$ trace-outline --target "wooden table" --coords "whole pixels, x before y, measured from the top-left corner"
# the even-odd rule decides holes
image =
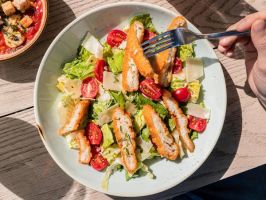
[[[114,2],[115,0],[49,0],[49,17],[46,30],[35,47],[19,58],[0,64],[0,195],[0,199],[45,199],[49,200],[62,198],[67,199],[116,199],[116,197],[108,196],[85,187],[74,181],[59,168],[51,158],[42,143],[35,126],[33,110],[33,90],[36,73],[42,56],[53,39],[67,24],[80,15],[93,7]],[[252,95],[246,84],[246,76],[242,51],[238,49],[236,53],[236,58],[232,59],[227,58],[216,52],[222,64],[226,80],[228,99],[227,114],[221,136],[215,148],[210,156],[200,169],[195,172],[190,178],[181,184],[165,192],[144,199],[156,199],[165,198],[186,192],[239,173],[266,163],[266,112]],[[239,0],[150,0],[146,2],[154,3],[172,10],[176,9],[180,12],[203,32],[221,31],[244,16],[257,10],[266,9],[266,0],[251,0],[247,1]]]

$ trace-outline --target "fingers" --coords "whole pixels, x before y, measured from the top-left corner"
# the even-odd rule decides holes
[[[249,15],[244,18],[241,20],[240,21],[237,27],[235,28],[239,31],[245,31],[251,29],[252,24],[257,20],[262,19],[260,20],[265,20],[266,18],[266,11],[260,11],[262,12],[257,12]]]
[[[251,14],[247,16],[235,24],[234,24],[227,29],[228,30],[232,30],[245,31],[251,29],[252,24],[257,20],[260,19],[266,19],[266,11],[261,11],[263,12],[259,12]],[[233,36],[234,37],[228,37],[221,39],[219,43],[218,50],[222,53],[228,56],[232,56],[232,52],[234,51],[234,47],[236,43],[241,42],[246,44],[250,41],[246,38],[241,38]]]

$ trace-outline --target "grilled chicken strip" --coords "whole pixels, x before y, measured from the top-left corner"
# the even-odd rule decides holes
[[[130,92],[137,91],[139,86],[139,72],[137,67],[131,55],[132,48],[132,43],[131,41],[133,36],[133,38],[137,37],[138,43],[142,43],[144,32],[144,27],[142,23],[138,22],[135,23],[131,25],[127,35],[127,45],[125,50],[125,54],[123,59],[122,72],[122,82],[123,90],[126,91]]]
[[[174,62],[175,57],[177,49],[175,48],[171,48],[157,54],[154,58],[152,63],[154,67],[155,71],[155,72],[159,74],[159,82],[162,86],[166,87],[169,86],[170,80],[171,82],[172,73],[172,69]],[[174,18],[170,25],[168,26],[168,30],[172,30],[177,28],[186,26],[186,22],[185,18],[181,16],[176,16],[178,17]]]
[[[152,142],[157,146],[157,150],[161,156],[165,157],[170,160],[175,160],[179,154],[179,150],[178,146],[175,142],[173,137],[172,136],[169,132],[166,126],[163,122],[159,116],[155,111],[152,106],[148,105],[144,105],[146,106],[143,106],[143,113],[145,121],[149,129],[151,136]]]
[[[85,116],[87,113],[89,105],[89,100],[80,100],[75,106],[69,118],[62,128],[59,130],[59,134],[64,135],[70,132],[72,132],[78,130],[79,127],[83,120],[84,120]]]
[[[113,126],[116,140],[121,151],[122,160],[125,167],[128,172],[132,174],[137,170],[136,144],[135,139],[136,136],[134,130],[133,132],[132,122],[129,115],[120,108],[117,108],[114,112],[112,116],[113,120]]]
[[[162,99],[163,97],[163,101],[169,112],[171,114],[175,121],[176,125],[176,129],[185,148],[189,150],[191,152],[193,152],[195,148],[195,146],[193,142],[190,138],[189,133],[190,132],[188,128],[187,127],[188,123],[188,119],[187,118],[183,113],[183,112],[179,107],[178,103],[175,101],[170,92],[169,92],[165,90],[164,89]]]
[[[157,84],[158,80],[158,74],[155,73],[149,61],[144,54],[143,50],[141,46],[141,43],[143,39],[144,29],[144,27],[142,23],[138,21],[136,21],[130,26],[127,37],[127,41],[126,52],[128,51],[129,52],[129,56],[125,56],[123,63],[123,75],[124,73],[126,74],[122,77],[127,76],[127,70],[126,69],[127,65],[130,70],[131,69],[133,65],[132,64],[133,62],[135,64],[139,72],[142,76],[152,78],[154,79]],[[132,63],[131,64],[131,68],[129,68],[128,63]],[[131,58],[133,59],[131,61],[130,57]]]
[[[78,135],[79,145],[79,162],[83,164],[89,164],[90,161],[92,156],[90,144],[88,140],[85,135],[85,131],[83,130],[79,130],[74,132]]]

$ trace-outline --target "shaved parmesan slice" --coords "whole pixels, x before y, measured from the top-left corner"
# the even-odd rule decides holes
[[[99,85],[99,89],[98,96],[97,100],[100,101],[108,101],[112,99],[112,97],[109,92],[104,90],[102,85],[100,83]]]
[[[185,71],[182,69],[181,71],[176,74],[172,74],[172,80],[175,80],[176,79],[180,81],[185,81],[186,77]]]
[[[121,74],[115,75],[111,72],[105,71],[104,70],[103,77],[103,87],[105,90],[109,90],[120,91],[122,90],[122,76]]]
[[[61,90],[67,94],[72,96],[72,98],[79,98],[81,95],[81,87],[82,81],[78,79],[70,79],[65,76],[66,75],[62,75],[58,78],[57,82],[62,84],[60,84],[62,87],[61,86]]]
[[[192,81],[197,80],[203,76],[204,74],[203,63],[201,59],[197,58],[188,58],[186,61],[186,68],[185,66],[186,78],[187,82],[191,82]]]
[[[120,105],[116,104],[112,106],[106,110],[100,113],[98,117],[98,125],[103,126],[101,125],[106,124],[112,121],[112,116],[115,109],[119,107],[119,106]]]
[[[88,33],[82,43],[82,46],[91,53],[97,58],[103,58],[103,48],[100,42],[93,36],[89,33]]]
[[[190,115],[200,118],[205,119],[209,119],[210,117],[210,110],[208,108],[204,108],[198,104],[190,103],[188,103],[187,106],[187,114]]]

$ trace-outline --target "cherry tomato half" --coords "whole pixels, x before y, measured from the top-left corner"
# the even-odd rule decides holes
[[[148,40],[156,36],[157,34],[148,30],[149,29],[145,29],[143,38],[143,42]]]
[[[182,61],[181,62],[180,58],[176,57],[174,61],[174,65],[172,71],[173,74],[177,74],[178,73],[182,70],[183,66]]]
[[[92,155],[93,155],[97,154],[101,152],[101,147],[98,145],[91,145],[91,149]]]
[[[102,141],[102,137],[103,137],[101,129],[94,123],[93,122],[89,122],[86,128],[86,134],[88,138],[91,145],[100,145],[101,141]]]
[[[95,77],[98,81],[103,82],[103,74],[104,68],[106,64],[104,60],[103,59],[99,59],[99,61],[98,59],[95,65],[94,71],[95,75]]]
[[[162,95],[162,90],[158,84],[156,84],[152,78],[148,78],[144,80],[140,83],[140,90],[143,94],[149,98],[153,99],[154,100],[159,100]]]
[[[99,89],[98,86],[97,80],[94,78],[89,77],[85,79],[84,79],[82,83],[81,89],[81,93],[83,97],[88,98],[94,98],[97,94]]]
[[[187,102],[191,96],[191,94],[188,88],[186,87],[182,88],[179,88],[175,90],[172,94],[175,99],[179,102]]]
[[[120,30],[116,29],[115,29],[110,32],[109,33],[107,37],[107,43],[112,47],[116,46],[116,47],[118,46],[126,39],[127,35],[126,33]]]
[[[207,120],[206,119],[198,118],[193,116],[189,116],[188,119],[188,124],[189,128],[201,133],[202,132],[206,129],[207,124]]]
[[[95,154],[91,160],[90,163],[93,168],[99,171],[100,171],[106,168],[109,164],[107,160],[100,154]]]

